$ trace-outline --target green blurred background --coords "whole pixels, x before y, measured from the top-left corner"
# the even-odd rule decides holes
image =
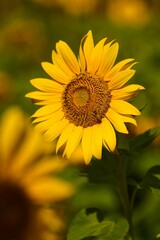
[[[130,82],[143,85],[146,89],[136,99],[134,103],[138,108],[142,109],[142,116],[137,119],[139,124],[137,129],[131,129],[131,134],[135,135],[160,124],[160,57],[160,0],[56,0],[1,0],[0,3],[0,112],[4,111],[8,106],[15,104],[20,106],[28,115],[33,113],[36,107],[30,101],[23,96],[34,89],[28,81],[33,78],[42,77],[47,77],[41,66],[41,62],[46,61],[51,62],[51,53],[57,41],[62,40],[68,43],[77,56],[81,38],[91,29],[96,42],[107,36],[109,41],[115,39],[119,42],[120,48],[117,61],[127,58],[133,58],[139,63],[133,67],[137,70],[135,75]],[[138,238],[147,240],[152,239],[156,234],[160,233],[160,218],[158,213],[160,209],[160,201],[147,196],[146,201],[140,201],[135,210],[135,222],[139,229],[139,235],[143,236],[142,232],[149,229],[144,238]],[[137,158],[133,168],[138,177],[142,177],[145,173],[149,166],[160,163],[160,138],[157,139],[152,146]]]

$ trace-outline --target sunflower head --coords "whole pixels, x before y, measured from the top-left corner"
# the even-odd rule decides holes
[[[14,107],[5,112],[1,120],[0,131],[0,238],[7,240],[15,239],[20,240],[47,240],[52,238],[44,238],[43,235],[50,235],[50,226],[43,221],[43,218],[40,218],[41,212],[46,209],[46,207],[64,200],[72,195],[74,191],[73,186],[66,182],[56,176],[56,173],[64,169],[65,165],[64,161],[55,157],[52,157],[51,147],[49,143],[46,143],[42,136],[31,126],[28,119],[19,108]],[[54,226],[52,230],[53,233]]]
[[[116,147],[116,137],[115,130],[119,132],[127,134],[129,132],[124,124],[128,122],[137,125],[133,116],[140,115],[140,111],[127,101],[135,97],[139,90],[144,89],[141,85],[133,84],[127,86],[126,84],[136,71],[130,68],[135,64],[133,59],[125,59],[115,65],[115,61],[118,53],[118,43],[112,42],[106,43],[106,38],[102,39],[95,46],[91,30],[82,39],[79,50],[79,56],[78,60],[68,45],[64,41],[59,41],[56,45],[56,51],[52,51],[52,57],[53,63],[43,62],[42,66],[51,79],[38,78],[31,80],[31,84],[39,90],[25,95],[34,100],[35,104],[42,106],[31,116],[35,118],[36,127],[51,141],[59,136],[56,149],[58,151],[60,147],[65,146],[64,154],[69,158],[78,145],[81,144],[85,163],[89,163],[93,155],[99,160],[102,156],[102,146],[104,145],[109,151],[114,152]]]

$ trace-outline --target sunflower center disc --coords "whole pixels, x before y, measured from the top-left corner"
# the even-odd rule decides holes
[[[85,128],[90,127],[96,124],[100,124],[101,123],[103,118],[104,118],[107,111],[108,110],[111,99],[111,93],[109,89],[108,90],[108,85],[107,81],[104,81],[101,77],[94,75],[89,74],[91,73],[85,72],[80,74],[67,85],[64,91],[63,96],[63,103],[62,103],[65,116],[69,121],[71,123],[72,123],[77,126],[81,126]]]
[[[23,191],[20,187],[8,182],[2,182],[4,183],[0,183],[0,230],[0,236],[4,239],[24,239],[23,236],[24,233],[27,233],[30,222],[32,220],[33,216],[34,209],[31,203],[31,202]]]
[[[81,105],[81,107],[86,105],[89,98],[89,94],[86,88],[80,87],[82,88],[77,88],[73,94],[73,100],[74,104],[78,107],[78,106],[80,107]]]

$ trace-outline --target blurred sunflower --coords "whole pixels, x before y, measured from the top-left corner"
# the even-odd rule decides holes
[[[41,216],[43,212],[47,219],[51,215],[46,212],[46,207],[53,203],[56,203],[70,197],[73,192],[73,188],[70,184],[55,176],[52,175],[65,167],[64,161],[60,161],[60,159],[53,159],[51,156],[51,147],[43,140],[41,135],[34,129],[29,124],[28,120],[19,109],[15,107],[10,109],[3,115],[0,127],[0,205],[0,239],[10,240],[14,239],[19,240],[44,240],[55,239],[59,240],[61,238],[51,238],[53,229],[51,232],[52,226],[47,225]]]
[[[93,36],[91,30],[84,37],[81,42],[79,52],[79,60],[77,60],[74,54],[68,45],[64,41],[59,41],[56,45],[57,52],[53,51],[52,56],[53,64],[45,62],[42,63],[42,66],[52,79],[39,78],[31,80],[31,84],[39,90],[27,94],[26,96],[32,99],[38,105],[44,105],[31,116],[35,118],[34,122],[38,123],[36,127],[41,130],[50,142],[60,135],[56,148],[57,152],[61,146],[65,144],[64,154],[69,158],[76,147],[82,141],[82,147],[85,163],[89,163],[93,154],[97,159],[101,159],[102,153],[102,144],[110,151],[114,152],[116,145],[116,139],[115,130],[124,133],[129,133],[124,123],[128,122],[137,125],[133,115],[140,115],[139,110],[126,101],[131,99],[137,94],[139,90],[144,89],[142,86],[134,84],[128,86],[124,86],[129,79],[134,75],[135,71],[131,67],[135,64],[132,59],[127,59],[120,62],[114,66],[118,51],[118,43],[111,42],[105,45],[106,38],[103,39],[94,46]]]
[[[39,58],[43,55],[46,44],[46,40],[44,32],[44,26],[42,22],[36,20],[23,18],[17,18],[9,21],[3,26],[1,27],[0,36],[0,52],[2,55],[7,53],[12,62],[14,58],[14,63],[19,62],[18,66],[23,63],[30,62],[30,58],[35,61],[39,60]],[[38,38],[39,39],[38,44],[36,40],[36,39]]]
[[[95,11],[98,5],[98,0],[67,0],[69,1],[64,0],[60,0],[61,7],[68,13],[79,16],[80,15],[84,15],[92,13]]]
[[[148,23],[151,17],[151,9],[147,2],[148,1],[140,0],[129,0],[131,1],[125,0],[119,0],[111,1],[113,0],[108,0],[107,3],[107,7],[106,11],[107,17],[116,23],[119,24],[131,26],[142,26],[147,23]]]
[[[43,227],[45,226],[48,231],[41,231],[41,239],[48,240],[63,240],[65,239],[66,231],[66,223],[64,215],[64,213],[60,212],[59,209],[43,208],[39,211],[39,216],[38,216],[43,224],[42,228]]]

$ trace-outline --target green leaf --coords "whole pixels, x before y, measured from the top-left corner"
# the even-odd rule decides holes
[[[149,176],[153,177],[151,178],[155,180],[153,181],[148,185],[150,185],[150,189],[151,191],[157,199],[160,199],[160,165],[156,165],[149,169],[146,175],[147,177]]]
[[[158,234],[157,235],[155,239],[156,240],[160,240],[160,233]]]
[[[144,188],[148,188],[153,189],[151,188],[160,189],[160,165],[156,165],[158,166],[154,166],[149,169],[143,179],[141,183],[140,182],[140,187]]]
[[[160,165],[157,165],[152,167],[148,170],[147,174],[154,175],[152,174],[156,175],[160,175]]]
[[[143,188],[151,188],[152,187],[153,188],[160,189],[160,179],[155,176],[151,175],[146,175],[145,177],[140,184],[140,187]]]
[[[125,219],[121,218],[119,218],[117,222],[114,222],[113,227],[111,231],[112,232],[109,232],[107,236],[104,236],[104,240],[123,240],[123,237],[126,236],[126,235],[128,231],[129,226],[127,221]],[[100,238],[97,239],[100,240],[101,240],[101,236]]]
[[[160,133],[160,127],[156,127],[154,128],[149,130],[144,133],[137,136],[130,140],[129,144],[129,148],[132,153],[136,153],[139,152],[149,146],[153,141]]]
[[[128,224],[126,220],[122,218],[121,218],[116,222],[112,220],[105,220],[101,222],[98,222],[96,215],[96,213],[94,213],[87,215],[84,209],[77,214],[70,227],[68,233],[67,240],[82,240],[86,239],[105,240],[122,240],[122,239],[126,234],[128,230]]]
[[[130,177],[130,178],[127,179],[127,181],[128,185],[138,188],[142,188],[138,185],[140,184],[134,179]]]
[[[159,200],[160,200],[160,190],[159,189],[151,188],[151,191],[155,197]],[[159,237],[160,237],[160,236],[159,235]]]

